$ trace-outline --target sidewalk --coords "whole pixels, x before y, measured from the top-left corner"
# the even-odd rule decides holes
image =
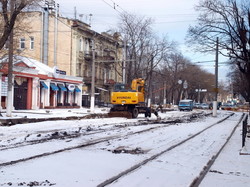
[[[12,116],[7,118],[6,114],[6,110],[1,111],[0,122],[0,126],[5,126],[14,125],[18,123],[26,123],[43,121],[50,120],[60,120],[64,119],[67,120],[76,119],[89,118],[101,116],[106,116],[109,111],[109,108],[96,108],[94,109],[94,113],[91,113],[89,108],[82,108],[78,109],[49,109],[29,110],[16,110],[12,111]]]

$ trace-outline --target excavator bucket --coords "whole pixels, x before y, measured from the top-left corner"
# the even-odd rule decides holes
[[[108,117],[124,117],[130,119],[132,118],[132,113],[127,111],[111,111],[108,113]]]

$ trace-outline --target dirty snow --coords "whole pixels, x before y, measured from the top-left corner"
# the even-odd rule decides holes
[[[112,176],[114,176],[158,152],[159,152],[183,139],[188,137],[207,126],[223,118],[229,112],[223,111],[218,111],[218,117],[207,117],[190,122],[180,123],[176,125],[171,125],[160,130],[156,129],[146,133],[131,136],[91,146],[74,149],[56,154],[19,163],[9,166],[0,167],[0,186],[50,186],[69,187],[96,186]],[[105,136],[118,136],[124,133],[132,133],[149,127],[149,126],[138,126],[128,127],[125,123],[137,123],[145,118],[141,114],[138,119],[112,118],[99,118],[95,119],[47,121],[43,122],[26,124],[20,124],[8,127],[4,127],[0,126],[0,163],[19,159],[25,157],[83,144],[85,142]],[[242,113],[236,113],[227,124],[222,124],[217,127],[206,132],[203,136],[199,136],[188,143],[165,154],[137,170],[113,183],[110,186],[189,186],[191,178],[198,174],[200,168],[214,152],[214,148],[218,147],[239,119]],[[250,155],[240,155],[241,149],[241,136],[242,128],[240,124],[229,143],[223,150],[205,178],[199,186],[250,186]],[[52,110],[48,112],[46,110],[32,111],[20,111],[14,114],[15,118],[27,116],[27,117],[42,118],[45,116],[81,116],[89,114],[88,109],[74,109],[72,110]],[[86,136],[83,135],[76,138],[52,140],[41,144],[29,145],[17,148],[6,150],[3,149],[20,143],[24,144],[31,141],[35,141],[52,135],[56,132],[62,135],[64,133],[73,134],[77,131],[84,134],[88,129],[92,132],[104,130],[103,132]],[[173,112],[159,113],[162,119],[168,120],[180,117],[188,119],[188,112],[171,111]],[[145,153],[139,154],[115,154],[111,151],[122,147],[129,149],[134,149],[139,148]],[[106,109],[95,109],[99,113],[107,113]],[[250,151],[248,143],[244,151]],[[123,128],[114,128],[118,125],[124,125]],[[160,126],[163,124],[155,124],[150,127]],[[150,120],[157,120],[154,116]],[[211,150],[206,148],[211,146]],[[188,161],[189,165],[185,165]]]

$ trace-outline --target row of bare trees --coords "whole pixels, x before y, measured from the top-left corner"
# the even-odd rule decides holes
[[[133,78],[142,77],[148,81],[149,85],[149,91],[154,90],[153,86],[158,88],[165,86],[167,102],[174,102],[183,97],[183,91],[190,98],[201,101],[204,94],[200,92],[198,97],[195,90],[204,89],[211,93],[209,100],[213,100],[214,94],[213,94],[215,81],[213,75],[192,64],[178,52],[177,47],[173,42],[168,41],[166,37],[162,39],[157,38],[153,33],[152,24],[152,20],[144,17],[140,17],[126,14],[121,16],[120,30],[125,40],[129,43],[127,70],[127,82],[129,83]],[[214,53],[216,49],[216,41],[219,37],[219,53],[228,58],[228,65],[233,64],[235,68],[233,73],[231,73],[231,80],[235,82],[238,86],[233,91],[240,94],[248,101],[250,100],[250,5],[249,0],[201,0],[196,8],[200,13],[198,20],[198,24],[189,28],[187,36],[187,43],[197,51],[207,53]],[[186,80],[188,83],[188,88],[184,90],[182,85],[178,84],[178,80]]]
[[[152,98],[154,103],[162,103],[165,98],[167,103],[176,103],[181,99],[186,97],[200,102],[204,100],[204,97],[209,95],[208,92],[213,93],[212,85],[214,82],[214,76],[211,74],[203,70],[198,66],[194,65],[179,52],[177,43],[169,41],[167,37],[159,38],[155,35],[152,26],[153,22],[152,19],[130,14],[125,14],[121,15],[119,32],[120,32],[127,45],[126,70],[126,78],[128,85],[134,78],[138,78],[140,77],[145,79],[147,83],[146,91],[149,98]],[[207,90],[206,94],[204,93],[199,93],[199,89]],[[184,81],[188,84],[187,88],[183,87]],[[212,100],[212,98],[207,98],[205,99]]]
[[[207,52],[214,51],[216,46],[216,38],[219,37],[219,51],[221,55],[223,55],[229,59],[228,64],[232,64],[233,70],[230,76],[232,80],[236,86],[234,92],[240,94],[246,99],[244,100],[250,101],[250,4],[249,0],[202,0],[196,8],[200,13],[197,25],[190,27],[188,34],[188,43],[197,50],[201,52]]]

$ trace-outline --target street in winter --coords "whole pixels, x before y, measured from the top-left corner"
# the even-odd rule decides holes
[[[0,186],[56,186],[60,187],[123,186],[212,186],[249,186],[250,171],[249,138],[247,138],[246,144],[242,149],[242,121],[248,115],[242,112],[218,111],[217,117],[213,117],[210,110],[202,110],[198,109],[191,112],[170,111],[159,113],[159,118],[153,116],[149,119],[140,114],[137,119],[117,118],[107,118],[107,108],[96,109],[96,115],[91,117],[87,109],[59,110],[48,111],[42,110],[36,113],[29,111],[20,111],[14,114],[14,118],[47,119],[41,122],[18,124],[0,127],[0,156]],[[54,118],[61,118],[61,120],[51,120]],[[72,116],[77,118],[68,120]]]
[[[0,187],[39,186],[72,187],[210,187],[250,187],[250,17],[249,0],[118,0],[0,0]]]

